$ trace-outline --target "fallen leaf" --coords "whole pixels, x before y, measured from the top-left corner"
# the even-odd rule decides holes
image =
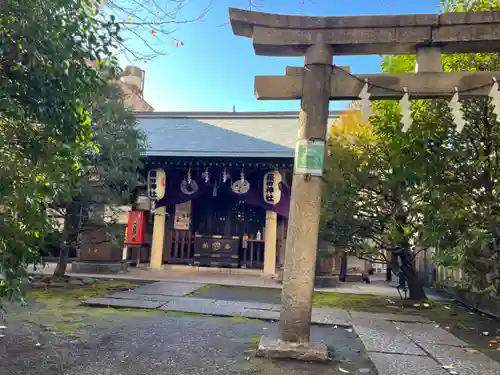
[[[479,352],[475,349],[470,348],[466,348],[465,351],[465,352],[473,354],[476,353],[477,353]]]

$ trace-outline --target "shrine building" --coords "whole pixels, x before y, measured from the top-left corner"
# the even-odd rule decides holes
[[[149,145],[145,158],[145,175],[150,184],[140,194],[130,213],[126,239],[128,249],[124,255],[129,262],[146,263],[154,270],[162,269],[165,264],[180,264],[190,266],[226,267],[254,269],[259,273],[274,275],[284,256],[296,138],[298,130],[298,112],[211,112],[189,113],[163,112],[139,112],[137,116],[140,127],[145,131]],[[329,125],[338,117],[338,112],[330,112]]]

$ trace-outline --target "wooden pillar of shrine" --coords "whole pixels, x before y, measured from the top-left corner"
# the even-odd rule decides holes
[[[154,216],[152,241],[151,250],[150,266],[151,270],[163,270],[163,249],[165,234],[166,207],[164,206],[156,209]]]
[[[268,210],[266,213],[266,218],[264,238],[264,274],[270,276],[274,276],[276,272],[277,238],[277,213],[273,211]]]

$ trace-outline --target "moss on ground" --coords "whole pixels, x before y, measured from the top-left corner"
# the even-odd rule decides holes
[[[200,294],[205,292],[217,286],[218,285],[212,284],[207,284],[189,293],[185,294],[185,296],[192,296],[196,294]]]
[[[236,324],[262,324],[264,321],[257,319],[253,319],[240,316],[236,316],[232,317],[221,317],[220,319],[224,320],[222,321],[227,321]]]
[[[255,345],[257,346],[259,344],[261,336],[256,336],[251,338],[246,342],[251,345]]]
[[[26,312],[8,315],[11,318],[22,320],[30,323],[39,325],[45,329],[67,335],[73,336],[77,335],[78,330],[84,327],[105,321],[113,321],[123,318],[134,318],[153,315],[162,313],[155,310],[118,309],[110,308],[89,307],[81,305],[82,300],[94,297],[101,297],[115,290],[134,289],[139,285],[121,281],[103,281],[98,284],[82,287],[68,285],[66,288],[57,287],[42,289],[31,290],[26,295],[28,303],[35,301],[42,306]]]

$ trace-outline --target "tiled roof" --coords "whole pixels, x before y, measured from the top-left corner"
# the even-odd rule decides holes
[[[137,113],[139,126],[144,130],[148,138],[149,148],[146,155],[153,156],[178,156],[229,157],[233,156],[246,157],[276,157],[293,158],[298,128],[298,112],[194,112],[188,113],[170,112]],[[338,112],[330,112],[329,125],[338,116]]]

